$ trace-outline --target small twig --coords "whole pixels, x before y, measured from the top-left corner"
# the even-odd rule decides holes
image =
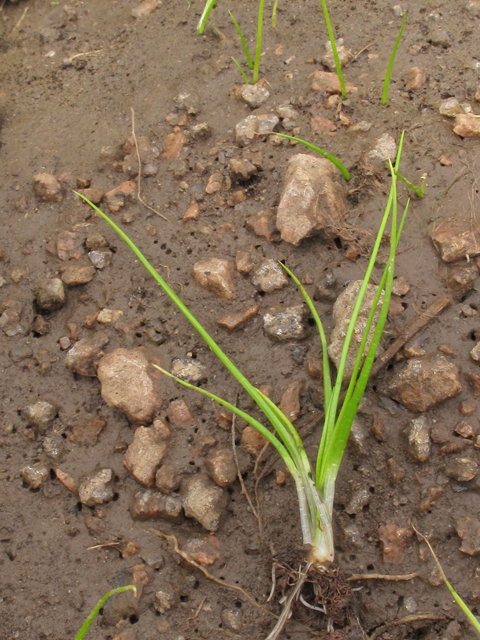
[[[169,535],[155,528],[149,528],[149,531],[173,544],[175,552],[187,562],[202,572],[207,579],[223,587],[239,592],[253,605],[267,613],[273,617],[277,616],[261,605],[241,587],[228,583],[217,578],[210,574],[209,571],[194,560],[186,553],[179,548],[177,539],[173,534]]]
[[[441,296],[433,302],[421,316],[414,318],[412,322],[405,327],[402,333],[392,344],[378,360],[372,369],[371,375],[375,376],[397,353],[417,332],[428,324],[432,320],[437,317],[440,313],[451,305],[451,300],[445,296]]]
[[[200,603],[200,604],[195,613],[192,617],[187,618],[187,623],[186,628],[188,631],[189,627],[189,623],[197,619],[202,609],[207,598],[205,595]]]
[[[270,602],[274,595],[276,586],[276,569],[279,565],[274,561],[273,563],[272,561],[272,584],[270,593],[266,601],[267,603]]]
[[[12,30],[12,34],[19,28],[28,10],[28,5],[24,10],[21,17]]]
[[[407,581],[411,580],[420,576],[421,574],[417,572],[414,573],[401,575],[368,574],[353,574],[347,578],[348,583],[349,582],[367,580],[373,580],[396,581]]]
[[[407,616],[399,620],[383,624],[370,636],[369,640],[374,640],[389,627],[399,626],[419,621],[429,620],[434,621],[445,620],[447,616],[436,615],[438,614],[422,613]]]
[[[241,487],[242,492],[245,496],[248,503],[258,524],[259,528],[260,535],[261,537],[262,528],[259,516],[254,506],[247,490],[240,470],[236,448],[235,438],[236,436],[236,414],[233,414],[231,431],[232,441],[232,446],[234,458],[236,466],[237,474]],[[238,400],[238,394],[235,401],[235,406],[237,406]]]
[[[354,56],[352,59],[352,62],[356,60],[361,54],[373,45],[376,44],[376,41],[372,41],[364,47],[356,54]]]
[[[141,194],[141,174],[142,168],[140,155],[138,143],[137,138],[135,132],[135,113],[133,107],[131,107],[132,119],[132,137],[133,137],[136,150],[136,153],[139,167],[137,179],[137,195],[138,199],[146,208],[154,213],[160,217],[164,220],[168,222],[169,220],[165,216],[149,205],[142,199]]]
[[[90,547],[87,548],[87,550],[93,550],[97,549],[113,547],[117,547],[121,545],[121,541],[117,541],[119,542],[106,543],[100,544]]]
[[[98,49],[100,50],[94,50],[85,52],[81,52],[73,55],[66,59],[70,62],[77,58],[84,56],[89,56],[94,55],[104,50],[102,49]]]

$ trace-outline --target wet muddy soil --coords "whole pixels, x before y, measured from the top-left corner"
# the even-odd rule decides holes
[[[137,0],[50,2],[0,0],[0,398],[0,637],[10,640],[72,639],[94,604],[110,588],[136,582],[142,597],[118,596],[105,606],[88,637],[134,639],[265,638],[281,609],[277,595],[268,604],[274,555],[296,552],[302,545],[295,488],[282,462],[269,448],[257,461],[260,444],[237,422],[236,449],[245,485],[261,521],[261,529],[232,470],[231,422],[211,401],[158,375],[152,402],[143,416],[134,391],[120,390],[127,405],[108,405],[95,372],[113,354],[134,359],[143,381],[142,361],[155,361],[170,371],[174,359],[189,359],[204,387],[252,412],[253,405],[116,234],[72,192],[84,191],[121,225],[249,379],[297,413],[295,423],[313,460],[322,430],[323,404],[315,366],[320,350],[318,335],[307,317],[301,339],[273,340],[264,329],[264,315],[302,303],[294,282],[267,292],[252,285],[254,271],[266,260],[282,261],[297,274],[313,297],[330,335],[334,300],[350,282],[362,278],[389,191],[388,170],[367,155],[387,133],[397,142],[405,129],[401,173],[418,186],[424,180],[425,198],[412,197],[395,272],[400,279],[385,336],[385,349],[415,320],[426,320],[418,333],[371,379],[339,476],[334,514],[338,565],[346,574],[419,574],[408,581],[362,580],[355,582],[350,617],[329,635],[325,616],[303,609],[286,627],[284,638],[466,639],[476,637],[441,581],[426,546],[414,535],[412,524],[429,537],[451,582],[477,614],[480,601],[478,467],[480,373],[475,348],[480,336],[476,282],[479,138],[454,134],[455,120],[438,112],[445,99],[456,98],[454,113],[480,113],[478,38],[480,6],[475,0],[406,0],[402,2],[337,0],[329,3],[334,30],[354,56],[343,72],[352,86],[347,102],[311,86],[314,72],[322,71],[327,35],[319,4],[311,0],[279,0],[276,32],[268,24],[273,3],[267,2],[260,78],[269,97],[256,109],[240,98],[240,75],[231,57],[243,62],[243,52],[227,10],[233,8],[253,51],[257,3],[219,1],[203,37],[195,31],[203,2],[162,0],[149,15],[134,17]],[[274,136],[256,136],[239,144],[234,128],[248,115],[278,115],[275,131],[302,136],[340,158],[353,177],[348,184],[337,171],[334,181],[346,204],[341,228],[293,243],[283,240],[274,224],[289,160],[306,149]],[[410,363],[434,373],[428,402],[413,404],[394,386]],[[228,289],[203,289],[191,274],[197,262],[214,258],[227,261]],[[408,20],[394,65],[387,106],[380,105],[383,80],[404,8]],[[177,538],[179,546],[218,579],[213,582],[175,553],[173,544],[152,532],[152,527]],[[198,492],[217,501],[204,520],[190,503]],[[448,366],[456,388],[443,396],[435,372]],[[217,321],[234,312],[245,312],[245,322],[231,332]],[[136,150],[132,140],[132,108],[143,169],[139,194]],[[432,304],[446,296],[451,302],[434,319],[428,318]],[[385,244],[373,275],[378,283],[387,252]],[[412,193],[403,182],[398,189],[401,206]],[[243,588],[260,606],[221,582]],[[445,230],[435,249],[430,236]],[[416,384],[421,395],[429,374]]]

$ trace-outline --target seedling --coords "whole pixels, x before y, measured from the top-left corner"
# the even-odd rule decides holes
[[[278,5],[279,0],[275,0],[272,12],[272,26],[276,31],[276,17],[277,13]]]
[[[421,186],[417,187],[407,179],[399,172],[396,172],[397,177],[403,181],[408,187],[414,191],[417,196],[421,199],[423,199],[424,195],[424,184],[423,179],[425,178],[422,178]]]
[[[385,105],[388,99],[388,93],[390,78],[394,62],[399,44],[402,36],[406,21],[406,11],[404,11],[403,21],[397,38],[392,52],[385,77],[382,98],[382,104]]]
[[[135,598],[137,594],[136,586],[132,585],[127,585],[129,586],[120,587],[112,590],[105,594],[92,610],[88,617],[83,624],[81,628],[75,637],[75,640],[83,640],[90,626],[98,613],[105,603],[111,596],[130,590],[134,592]]]
[[[199,34],[203,34],[204,30],[210,14],[217,1],[218,0],[207,0],[202,14],[199,23],[197,27]]]
[[[260,59],[261,55],[263,28],[263,22],[264,4],[265,0],[260,0],[259,4],[257,26],[257,34],[255,58],[253,62],[243,33],[238,23],[231,12],[228,12],[239,34],[242,45],[246,56],[249,69],[253,69],[253,76],[252,81],[255,85],[258,81]],[[232,59],[241,73],[247,84],[249,84],[248,78],[235,58]]]
[[[327,152],[309,142],[297,137],[291,136],[284,134],[279,133],[275,133],[275,135],[298,142],[311,149],[315,151],[326,158],[336,166],[341,172],[346,180],[348,182],[351,178],[350,174],[343,164],[336,158]]]
[[[338,55],[335,39],[326,3],[326,0],[321,0],[321,3],[324,15],[328,33],[332,49],[336,70],[340,85],[342,97],[345,101],[348,98],[340,62]]]
[[[114,222],[84,196],[77,194],[106,220],[127,244],[167,295],[190,322],[214,353],[253,399],[269,423],[271,429],[243,410],[205,389],[196,387],[175,377],[179,384],[203,394],[219,403],[257,429],[280,454],[294,481],[298,496],[300,521],[304,544],[308,550],[308,561],[303,570],[300,586],[296,587],[299,595],[307,573],[314,569],[324,573],[329,571],[328,565],[334,560],[334,543],[332,521],[335,483],[352,424],[368,381],[387,317],[393,281],[396,250],[408,208],[408,203],[399,226],[397,222],[397,174],[403,142],[403,132],[394,169],[390,162],[391,186],[388,200],[346,335],[335,382],[332,382],[325,332],[320,318],[310,297],[295,275],[287,267],[283,267],[299,288],[317,325],[322,346],[325,419],[315,467],[310,461],[297,430],[284,413],[243,375],[131,240]],[[340,401],[347,359],[360,309],[373,271],[387,223],[391,217],[389,257],[370,312],[345,397]],[[286,613],[281,620],[289,619]],[[378,311],[378,321],[373,322]],[[277,629],[270,638],[276,637]],[[288,608],[293,604],[289,598]],[[173,376],[164,370],[165,375]]]

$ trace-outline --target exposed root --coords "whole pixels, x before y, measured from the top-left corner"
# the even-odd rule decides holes
[[[441,621],[447,619],[446,616],[428,613],[420,613],[418,614],[410,615],[403,618],[399,620],[387,623],[382,625],[377,629],[374,632],[369,638],[368,640],[376,640],[380,635],[389,628],[399,626],[405,625],[420,621]]]
[[[420,573],[416,572],[416,573],[398,575],[372,574],[354,574],[348,577],[347,580],[348,582],[368,580],[398,581],[409,581],[420,576]]]

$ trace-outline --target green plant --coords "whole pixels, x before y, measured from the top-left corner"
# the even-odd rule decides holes
[[[399,44],[402,36],[406,21],[406,11],[404,11],[403,21],[392,52],[388,66],[384,82],[382,97],[382,104],[385,105],[388,99],[388,93],[390,78],[394,62]]]
[[[351,178],[350,174],[343,164],[336,158],[327,152],[316,146],[300,138],[279,133],[275,133],[275,135],[291,140],[295,141],[302,144],[307,147],[315,151],[326,158],[336,166],[341,172],[346,180],[348,182]]]
[[[332,520],[335,483],[352,424],[368,381],[387,317],[393,281],[396,250],[408,208],[408,202],[399,226],[397,222],[397,203],[396,182],[403,141],[403,132],[394,169],[390,162],[391,184],[389,196],[367,268],[351,318],[345,339],[335,382],[332,384],[325,332],[320,318],[311,299],[297,278],[288,268],[284,268],[299,288],[317,325],[322,346],[325,419],[315,467],[311,464],[296,428],[277,406],[242,374],[176,294],[156,271],[147,259],[125,233],[107,216],[84,196],[77,194],[106,220],[127,244],[167,295],[190,322],[214,353],[252,398],[271,425],[272,431],[254,417],[225,400],[202,388],[197,388],[178,378],[179,383],[211,398],[237,415],[259,431],[275,448],[282,458],[295,483],[299,503],[300,521],[304,544],[309,546],[309,567],[324,567],[335,558]],[[389,258],[376,293],[356,359],[352,375],[342,404],[340,400],[347,359],[360,310],[374,267],[387,223],[391,217],[391,225]],[[373,322],[378,311],[378,321]]]
[[[75,640],[82,640],[86,634],[90,626],[98,613],[105,603],[111,596],[130,590],[134,592],[135,598],[137,594],[136,586],[132,585],[127,585],[129,586],[120,587],[112,590],[105,594],[95,606],[92,610],[88,617],[83,624],[81,628],[75,637]]]
[[[210,14],[217,1],[218,0],[207,0],[199,22],[197,27],[199,34],[203,34],[204,30]]]
[[[253,62],[241,28],[231,12],[229,14],[239,34],[244,51],[246,56],[249,69],[253,69],[253,76],[252,81],[254,85],[258,82],[260,58],[261,54],[263,31],[263,22],[264,4],[265,0],[260,0],[259,5],[257,23],[257,30],[256,49],[254,62]],[[249,84],[248,78],[242,69],[240,64],[232,56],[232,59],[241,73],[247,84]]]
[[[275,0],[274,5],[272,11],[272,26],[276,31],[276,17],[277,13],[278,5],[279,0]]]
[[[326,0],[321,0],[322,7],[326,24],[330,42],[332,49],[336,70],[340,85],[343,100],[347,100],[348,96],[346,89],[341,66],[337,50],[333,29],[331,24],[327,7]]]
[[[396,173],[397,177],[403,181],[408,187],[414,191],[417,196],[421,199],[423,199],[424,195],[424,183],[422,178],[422,180],[420,188],[416,186],[412,183],[399,172],[397,171]]]
[[[242,31],[238,23],[233,15],[231,11],[228,12],[239,34],[243,48],[245,52],[249,69],[253,69],[253,64],[251,56]]]

